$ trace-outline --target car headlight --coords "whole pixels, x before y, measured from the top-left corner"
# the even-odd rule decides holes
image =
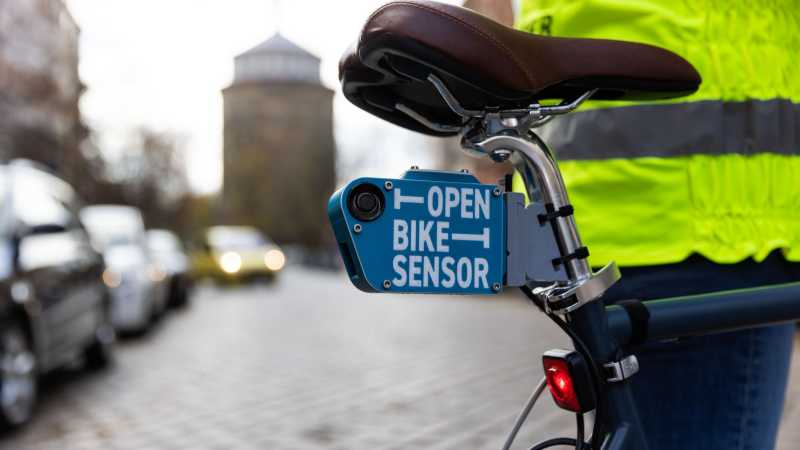
[[[219,259],[219,265],[223,271],[229,274],[234,274],[238,272],[241,268],[242,264],[242,258],[237,252],[229,251],[224,253],[223,253]]]
[[[264,263],[267,268],[273,271],[277,271],[283,268],[286,261],[285,256],[281,250],[276,249],[272,249],[267,251],[264,257]]]
[[[122,278],[121,274],[117,272],[110,269],[105,269],[102,274],[102,280],[107,287],[112,288],[118,288],[121,284]]]

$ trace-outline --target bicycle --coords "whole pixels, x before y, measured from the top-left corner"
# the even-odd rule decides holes
[[[328,210],[345,264],[353,284],[365,291],[497,293],[504,287],[517,287],[572,339],[576,351],[554,350],[542,356],[546,373],[521,412],[503,448],[508,449],[533,406],[547,385],[557,405],[576,414],[576,437],[551,439],[532,446],[533,450],[568,444],[578,449],[647,449],[647,438],[643,435],[628,381],[639,369],[634,349],[645,342],[729,331],[800,319],[800,283],[606,306],[599,299],[621,276],[613,262],[593,273],[587,261],[588,250],[581,242],[567,194],[554,155],[534,130],[557,116],[570,113],[588,99],[638,101],[681,97],[697,91],[701,77],[687,61],[668,51],[647,45],[615,41],[546,37],[517,32],[466,9],[427,1],[390,2],[371,15],[361,32],[358,43],[343,56],[339,66],[342,89],[347,99],[366,111],[405,128],[436,136],[461,136],[462,147],[471,154],[499,162],[510,161],[524,180],[528,205],[520,194],[476,187],[459,197],[474,207],[468,216],[475,220],[480,195],[491,190],[505,214],[501,226],[492,224],[486,211],[486,233],[460,234],[460,239],[483,242],[488,249],[490,238],[504,241],[501,280],[488,268],[481,272],[477,257],[464,273],[464,282],[444,284],[439,278],[447,266],[447,258],[424,260],[415,283],[413,262],[403,256],[394,268],[399,278],[382,280],[368,267],[386,258],[371,240],[369,245],[356,242],[382,214],[394,221],[394,249],[407,251],[417,233],[416,251],[435,236],[455,237],[419,220],[416,231],[401,219],[400,203],[428,204],[432,218],[442,214],[447,183],[475,186],[476,181],[456,174],[410,172],[404,179],[427,182],[427,195],[400,194],[399,180],[358,179],[332,196]],[[592,434],[585,440],[584,413],[595,412]],[[557,104],[545,104],[549,99],[562,100]],[[454,209],[459,194],[453,194]],[[551,242],[554,254],[547,252]]]

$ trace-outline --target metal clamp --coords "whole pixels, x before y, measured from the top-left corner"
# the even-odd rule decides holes
[[[579,308],[585,304],[598,299],[614,284],[622,277],[616,264],[612,261],[578,286],[576,288],[574,293],[577,300],[576,303],[566,308],[565,312],[569,313]]]
[[[614,284],[621,278],[619,270],[614,262],[611,262],[589,278],[565,285],[554,284],[549,286],[535,288],[531,291],[542,299],[547,313],[565,314],[570,313],[589,303],[598,299]],[[573,302],[565,306],[560,305],[570,297],[574,298]]]
[[[635,355],[632,354],[619,361],[607,363],[602,366],[606,369],[607,379],[608,382],[619,382],[628,379],[639,371],[639,362]]]

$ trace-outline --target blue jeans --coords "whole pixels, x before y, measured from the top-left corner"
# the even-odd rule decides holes
[[[643,428],[651,450],[717,450],[728,449],[773,450],[783,405],[795,330],[793,323],[741,331],[649,344],[635,351],[641,366],[640,372],[632,378],[632,386]],[[678,264],[622,269],[623,279],[606,294],[608,303],[628,298],[643,300],[759,286],[800,280],[800,264],[786,262],[779,253],[773,253],[762,264],[750,260],[731,265],[718,265],[696,255]]]

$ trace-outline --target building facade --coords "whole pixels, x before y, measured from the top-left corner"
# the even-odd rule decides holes
[[[0,159],[27,158],[37,160],[61,171],[65,170],[89,132],[81,120],[78,102],[84,89],[78,74],[78,41],[80,30],[62,0],[40,0],[10,1],[0,1]]]
[[[308,248],[317,248],[329,241],[329,233],[326,211],[327,201],[335,186],[335,150],[332,122],[332,107],[333,91],[322,85],[319,74],[320,59],[280,35],[276,34],[267,41],[234,58],[234,82],[223,91],[224,105],[224,177],[221,209],[224,223],[257,226],[278,243],[299,245]]]

